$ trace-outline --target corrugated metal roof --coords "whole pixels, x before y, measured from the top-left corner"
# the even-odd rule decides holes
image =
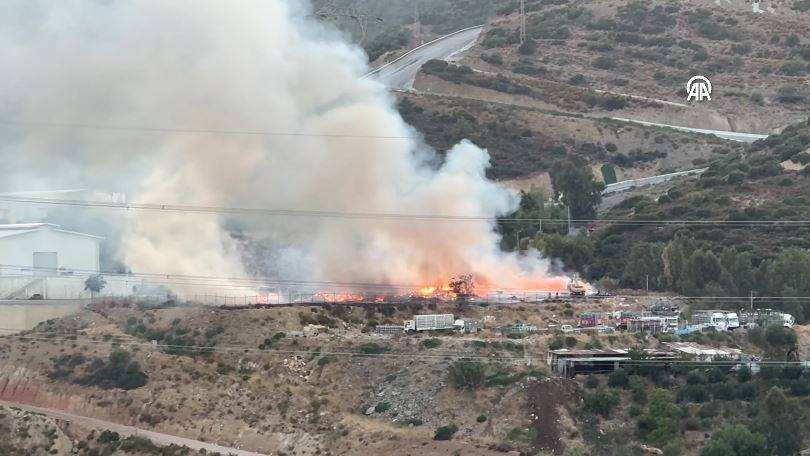
[[[32,232],[37,231],[34,229],[30,229],[32,230],[0,230],[0,238],[4,238],[18,235]]]
[[[23,223],[19,224],[0,224],[0,238],[5,238],[35,232],[42,229],[49,229],[53,231],[76,236],[87,237],[99,240],[103,240],[103,237],[61,229],[60,225],[48,223]]]

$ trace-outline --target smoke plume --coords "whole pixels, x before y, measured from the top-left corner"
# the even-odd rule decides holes
[[[271,277],[329,281],[403,284],[436,283],[467,272],[493,287],[546,288],[562,283],[548,278],[548,264],[537,255],[520,256],[501,252],[493,218],[516,208],[517,198],[484,176],[490,161],[487,152],[466,141],[455,146],[438,167],[434,155],[395,111],[394,99],[379,82],[361,77],[369,70],[364,52],[317,24],[306,5],[284,0],[179,0],[167,1],[9,0],[0,5],[0,65],[4,70],[0,91],[0,118],[29,123],[0,126],[0,158],[10,166],[1,172],[6,186],[15,189],[79,186],[126,193],[133,202],[345,212],[482,216],[492,222],[403,220],[360,218],[275,217],[134,211],[107,214],[106,221],[121,228],[119,256],[134,271],[237,277],[255,273]],[[29,122],[73,124],[71,128]],[[89,126],[113,126],[119,129],[94,129]]]

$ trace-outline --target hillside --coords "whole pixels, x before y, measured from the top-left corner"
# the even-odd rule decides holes
[[[632,106],[610,111],[610,116],[636,118],[656,122],[717,129],[767,133],[800,119],[810,106],[806,82],[810,69],[810,34],[806,26],[810,13],[802,8],[783,10],[778,14],[756,14],[720,3],[697,1],[668,2],[655,5],[648,2],[591,0],[582,2],[528,0],[527,45],[518,44],[518,15],[513,13],[491,19],[478,46],[461,62],[476,69],[497,74],[546,94],[549,101],[562,108],[600,115],[609,112],[598,104],[593,105],[583,96],[574,96],[575,90],[599,90],[682,103],[687,105]],[[712,101],[699,104],[686,102],[684,85],[690,77],[699,74],[709,76],[714,86]]]
[[[768,134],[806,117],[810,109],[810,87],[806,86],[810,69],[810,34],[805,26],[810,14],[800,3],[757,15],[746,2],[671,1],[654,6],[647,2],[590,0],[582,2],[528,0],[527,7],[528,44],[519,47],[516,2],[499,9],[491,15],[479,41],[458,63],[431,61],[422,67],[411,93],[398,95],[401,115],[421,133],[430,145],[442,152],[465,137],[488,149],[493,158],[489,175],[522,190],[535,185],[550,191],[547,172],[555,161],[568,157],[584,158],[600,178],[599,168],[606,163],[615,166],[619,180],[698,168],[723,155],[739,153],[743,145],[713,137],[611,121],[614,117],[693,127]],[[694,74],[706,74],[714,83],[713,101],[700,103],[685,101],[685,82]]]
[[[698,135],[674,130],[643,126],[561,112],[556,110],[516,105],[505,102],[485,102],[467,98],[420,94],[400,94],[399,110],[405,120],[419,131],[430,145],[440,151],[446,150],[462,139],[469,139],[488,150],[492,159],[491,177],[501,180],[514,180],[515,186],[528,188],[532,183],[550,191],[548,179],[537,174],[547,172],[556,161],[570,157],[581,157],[596,169],[603,164],[613,164],[620,180],[659,174],[703,166],[708,159],[743,150],[741,144],[727,141],[708,135]]]
[[[648,280],[651,289],[670,290],[697,296],[746,296],[750,293],[766,296],[809,296],[805,278],[810,271],[809,247],[810,229],[804,222],[791,225],[791,221],[807,220],[810,215],[810,180],[806,165],[810,160],[810,124],[806,121],[786,128],[784,132],[753,144],[741,153],[734,153],[712,161],[707,171],[698,178],[646,190],[626,199],[600,218],[613,220],[658,221],[645,226],[634,224],[597,224],[592,235],[586,239],[564,240],[551,235],[537,235],[536,244],[548,253],[553,251],[592,280],[642,289]],[[805,311],[803,303],[763,303],[788,309],[801,319],[810,317]],[[757,221],[784,221],[784,225],[751,225]],[[630,255],[616,255],[627,251]]]
[[[542,328],[552,323],[575,323],[579,313],[589,310],[639,309],[649,298],[622,298],[593,303],[566,303],[478,305],[459,310],[453,303],[430,303],[421,311],[451,312],[467,318],[490,318],[491,323],[480,333],[468,335],[449,333],[388,338],[367,333],[367,327],[378,322],[397,322],[419,311],[423,304],[379,305],[337,305],[320,308],[224,309],[137,305],[127,302],[99,302],[75,316],[45,322],[19,339],[0,338],[0,399],[59,409],[72,413],[242,449],[292,455],[380,453],[434,455],[549,454],[642,455],[645,447],[677,446],[684,454],[696,454],[712,440],[706,436],[724,427],[723,416],[758,426],[763,417],[747,417],[743,411],[769,400],[772,385],[787,387],[790,405],[810,393],[810,378],[780,369],[752,378],[711,369],[632,370],[613,375],[581,376],[575,379],[551,377],[543,358],[548,347],[659,347],[674,336],[636,337],[628,333],[581,335],[536,334],[511,338],[496,337],[493,327],[522,320]],[[0,421],[0,434],[26,427],[29,438],[8,440],[7,446],[47,449],[69,447],[71,438],[82,442],[83,455],[95,447],[142,448],[133,454],[188,454],[148,448],[147,442],[116,443],[94,431],[70,429],[35,415],[26,419],[20,412],[5,410]],[[757,355],[784,356],[781,339],[737,332],[692,336],[686,339],[714,346],[733,346]],[[655,397],[681,412],[664,435],[654,434]],[[313,322],[323,325],[317,332],[305,328]],[[799,437],[808,430],[796,428]]]

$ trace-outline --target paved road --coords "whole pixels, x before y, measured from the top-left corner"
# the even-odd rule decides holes
[[[619,192],[642,186],[654,185],[668,181],[678,177],[693,175],[699,175],[706,171],[709,168],[699,168],[701,169],[696,169],[647,177],[636,179],[622,181],[612,184],[607,185],[603,193],[604,195]]]
[[[55,419],[71,422],[88,427],[104,429],[116,432],[124,436],[134,435],[149,439],[154,443],[162,446],[174,444],[188,447],[198,451],[203,448],[208,452],[217,452],[224,455],[245,456],[268,456],[261,453],[252,452],[221,446],[199,441],[137,428],[107,421],[77,415],[62,411],[3,401],[0,401],[0,405],[17,408],[42,414]]]
[[[429,60],[435,59],[444,60],[452,60],[474,45],[481,33],[483,26],[478,26],[461,30],[439,38],[413,49],[402,56],[378,68],[367,75],[376,77],[391,89],[408,90],[412,88],[416,76],[423,64]]]
[[[652,126],[672,128],[678,130],[706,134],[711,134],[721,138],[735,141],[751,143],[757,140],[766,138],[770,135],[746,133],[726,131],[702,129],[656,123],[624,118],[618,118],[614,117],[613,119],[625,122],[629,122],[647,126]]]

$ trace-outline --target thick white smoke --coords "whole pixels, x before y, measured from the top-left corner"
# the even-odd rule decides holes
[[[492,218],[493,223],[375,219],[253,217],[129,211],[126,215],[120,254],[133,271],[234,277],[247,275],[243,252],[232,236],[234,228],[269,247],[261,273],[283,278],[374,283],[434,283],[467,272],[497,287],[542,287],[548,265],[537,256],[521,257],[500,252],[493,218],[514,209],[517,198],[485,177],[489,154],[467,141],[455,146],[438,169],[429,165],[434,155],[419,141],[393,108],[393,99],[378,82],[360,78],[367,70],[366,58],[360,50],[320,27],[299,2],[276,0],[221,0],[63,1],[9,0],[0,5],[0,67],[4,68],[0,93],[0,117],[13,120],[186,130],[197,132],[6,126],[0,132],[4,139],[0,154],[16,167],[2,171],[6,183],[41,182],[51,186],[76,185],[127,192],[131,201],[197,205],[347,212],[481,216]],[[300,133],[305,135],[263,135],[250,132]]]

